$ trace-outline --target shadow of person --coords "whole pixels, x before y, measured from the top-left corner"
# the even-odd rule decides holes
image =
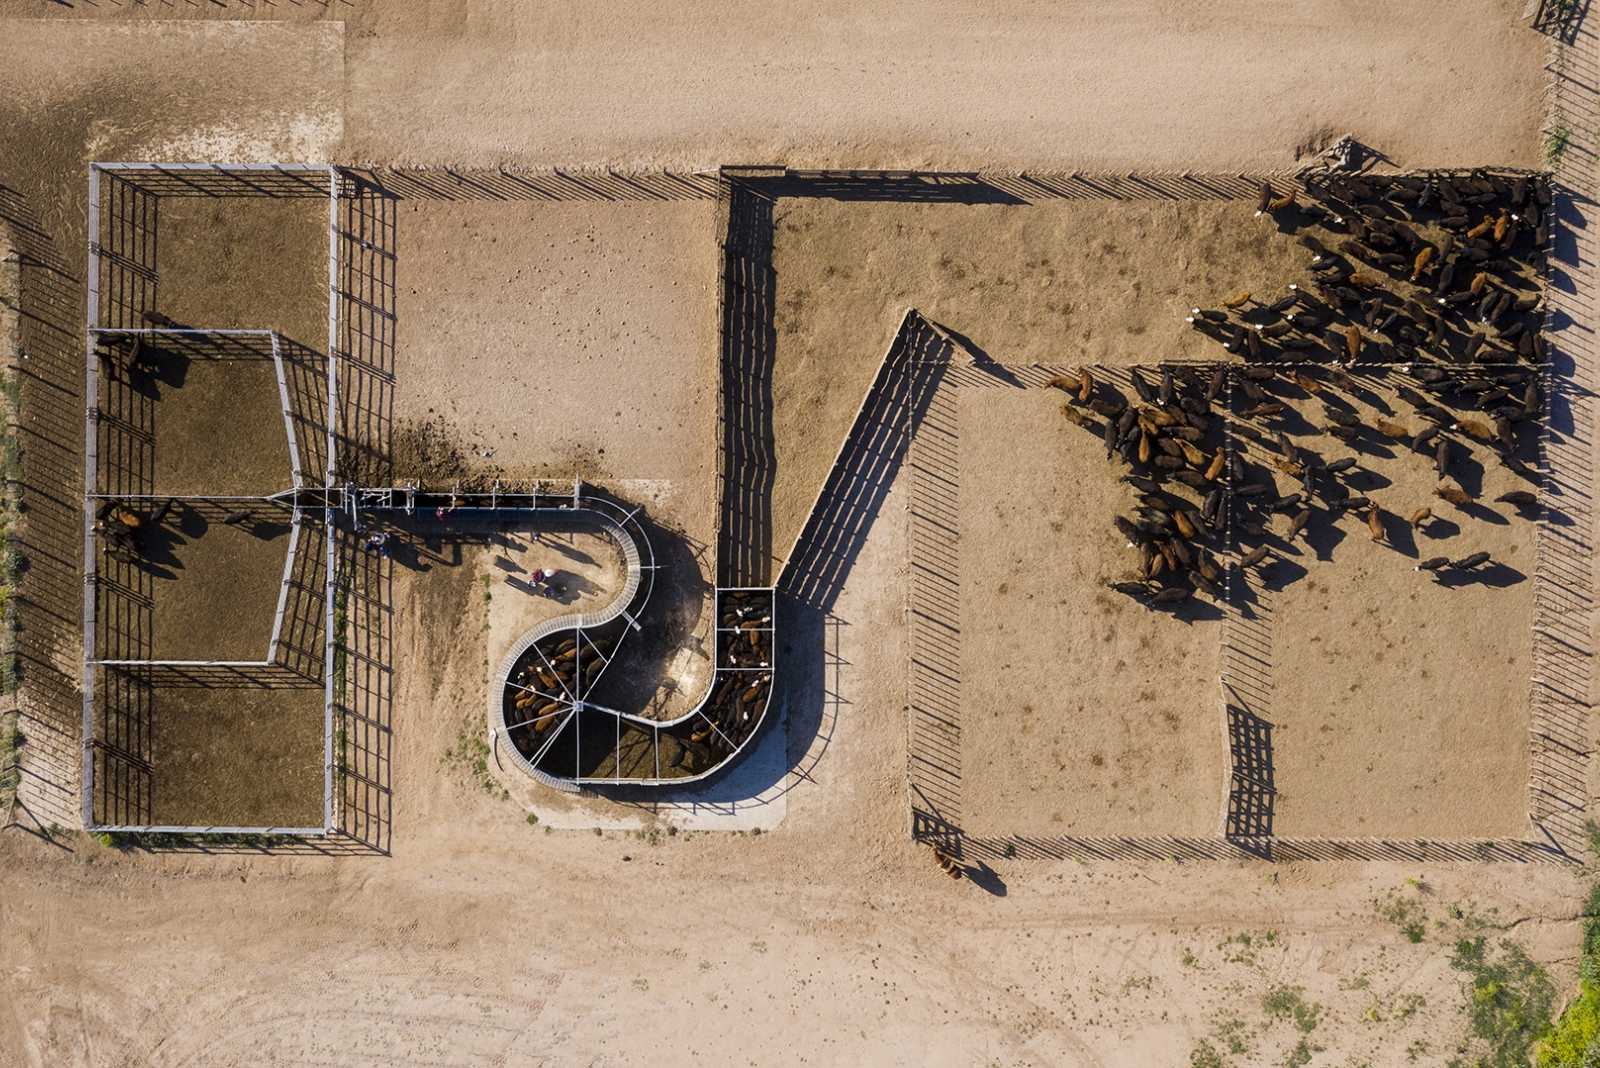
[[[1492,561],[1473,570],[1448,570],[1436,572],[1436,578],[1440,585],[1453,588],[1476,584],[1496,588],[1505,588],[1526,581],[1527,575],[1515,568],[1497,561]]]
[[[505,579],[505,585],[523,594],[531,596],[545,596],[545,591],[543,587],[535,585],[527,580],[508,575]]]
[[[394,562],[412,571],[420,573],[431,571],[433,567],[423,555],[421,548],[410,540],[400,538],[392,533],[382,547]],[[382,551],[376,546],[363,545],[363,551],[376,553]]]
[[[575,563],[583,565],[595,565],[594,557],[574,546],[566,544],[554,537],[546,536],[539,539],[542,544],[548,546]]]
[[[571,605],[579,599],[584,587],[595,588],[579,576],[565,571],[558,571],[546,579],[542,587],[533,587],[534,592],[542,594],[562,605]]]
[[[1164,613],[1185,624],[1192,624],[1196,622],[1221,620],[1225,614],[1219,606],[1213,603],[1193,596],[1175,606],[1168,608],[1157,605],[1152,606],[1153,610]]]
[[[964,867],[963,873],[971,883],[995,897],[1007,897],[1007,888],[1005,883],[987,863],[980,860],[968,863]]]
[[[1446,540],[1460,534],[1462,529],[1459,524],[1450,519],[1434,516],[1424,521],[1418,529],[1423,536],[1431,540]]]
[[[1264,588],[1274,592],[1280,592],[1295,582],[1304,578],[1308,573],[1308,569],[1296,562],[1280,556],[1275,558],[1258,569],[1259,580]]]
[[[554,577],[561,585],[564,596],[570,594],[570,599],[563,599],[564,604],[585,595],[592,596],[605,592],[599,586],[582,575],[557,570]]]
[[[1419,554],[1414,532],[1406,518],[1391,512],[1380,512],[1384,543],[1394,551],[1406,557],[1417,558]]]

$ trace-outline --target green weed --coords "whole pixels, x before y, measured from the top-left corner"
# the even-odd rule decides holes
[[[1546,165],[1552,168],[1559,164],[1570,143],[1571,129],[1563,124],[1552,128],[1546,136],[1544,147],[1544,156]]]
[[[1303,988],[1296,986],[1278,986],[1269,991],[1262,999],[1262,1007],[1269,1017],[1275,1020],[1292,1020],[1297,1028],[1304,1033],[1308,1034],[1315,1030],[1320,1021],[1323,1011],[1320,1005],[1304,1000]]]
[[[1397,926],[1408,940],[1413,943],[1420,943],[1425,936],[1427,925],[1426,913],[1421,903],[1415,899],[1392,893],[1376,902],[1375,909],[1379,917]]]
[[[1482,935],[1458,940],[1450,957],[1451,966],[1465,975],[1471,1041],[1467,1048],[1473,1059],[1456,1062],[1472,1068],[1520,1068],[1529,1064],[1536,1044],[1550,1029],[1556,989],[1543,968],[1531,959],[1517,943],[1503,942],[1492,948]]]
[[[463,721],[460,731],[454,744],[444,751],[444,764],[453,765],[466,771],[471,779],[486,793],[501,800],[508,800],[510,795],[494,776],[490,768],[491,750],[486,736],[480,729],[477,721],[469,717]]]
[[[1579,994],[1567,1007],[1540,1048],[1538,1062],[1540,1068],[1589,1068],[1600,1063],[1600,883],[1591,888],[1585,907],[1582,952],[1579,971]],[[1595,832],[1592,822],[1589,826],[1592,840]]]

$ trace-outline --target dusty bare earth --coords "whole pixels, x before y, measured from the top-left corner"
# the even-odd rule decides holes
[[[1469,0],[1448,5],[1360,3],[1332,6],[1299,0],[1264,11],[1243,0],[1108,8],[1095,3],[990,5],[964,0],[931,18],[917,5],[896,2],[867,12],[834,0],[769,11],[712,3],[689,17],[605,2],[574,23],[559,6],[504,0],[265,6],[232,1],[189,10],[185,5],[49,5],[7,0],[0,12],[60,19],[25,28],[17,44],[45,61],[70,48],[91,64],[100,42],[117,42],[108,60],[124,70],[149,48],[186,47],[200,62],[283,40],[302,56],[347,61],[345,103],[333,115],[297,101],[275,102],[265,123],[249,124],[223,110],[196,129],[194,141],[251,147],[270,142],[274,127],[303,140],[341,132],[349,160],[708,165],[783,159],[810,165],[961,168],[997,165],[1237,169],[1292,165],[1296,149],[1348,131],[1416,165],[1452,164],[1464,155],[1506,163],[1535,162],[1542,42],[1513,31],[1521,0]],[[207,19],[169,31],[149,20]],[[483,70],[496,71],[495,92],[477,91]],[[37,88],[59,98],[59,74]],[[85,14],[112,23],[82,26]]]
[[[1568,866],[1381,862],[1000,862],[952,884],[906,833],[906,480],[894,484],[836,602],[781,632],[790,726],[785,820],[770,834],[548,832],[477,775],[490,616],[473,551],[442,545],[426,567],[396,567],[387,607],[390,731],[378,733],[389,800],[387,853],[345,856],[117,852],[65,828],[75,817],[82,394],[85,164],[102,159],[306,159],[358,164],[692,167],[764,161],[804,165],[1222,170],[1292,167],[1298,151],[1349,131],[1404,165],[1538,162],[1546,40],[1516,22],[1521,0],[1425,4],[995,5],[748,8],[557,8],[501,0],[213,5],[0,1],[0,200],[9,228],[52,249],[50,268],[23,268],[27,321],[28,671],[22,699],[34,753],[61,756],[26,829],[0,832],[0,1061],[34,1065],[835,1063],[1181,1065],[1207,1047],[1232,1066],[1284,1063],[1302,1047],[1316,1065],[1440,1063],[1473,1047],[1455,940],[1482,934],[1492,956],[1519,945],[1571,990],[1584,874]],[[664,514],[706,548],[714,515],[715,238],[707,205],[564,205],[425,203],[400,218],[397,397],[419,419],[431,405],[488,461],[656,481]],[[998,360],[1061,358],[1035,331],[1137,358],[1131,319],[1172,348],[1167,306],[1132,312],[1128,271],[1150,273],[1139,292],[1178,300],[1164,227],[1145,221],[1143,239],[1046,227],[1035,245],[1006,209],[895,207],[908,231],[834,235],[840,258],[779,259],[778,302],[805,288],[805,309],[848,308],[810,343],[816,364],[791,368],[792,336],[778,339],[776,528],[798,526],[857,403],[908,297],[933,302]],[[1320,691],[1294,712],[1280,690],[1282,821],[1351,835],[1386,818],[1477,834],[1512,832],[1517,756],[1430,769],[1427,745],[1384,752],[1348,791],[1326,768],[1365,755],[1362,726]],[[244,695],[174,738],[196,806],[222,808],[209,733],[262,755],[229,786],[290,821],[305,817],[273,791],[318,798],[295,700],[274,692],[270,713]],[[1501,682],[1454,709],[1450,672],[1490,662],[1495,619],[1522,590],[1452,589],[1472,643],[1427,665],[1451,732],[1488,747],[1511,737],[1520,694]],[[1284,597],[1341,597],[1345,564],[1387,576],[1395,641],[1433,632],[1441,597],[1391,554],[1347,545]],[[1121,325],[1054,326],[1037,286],[1043,258]],[[1179,811],[1172,796],[1122,792],[1056,798],[1065,815],[1083,821]],[[1316,643],[1351,658],[1377,655],[1372,631],[1339,630]],[[1479,536],[1527,573],[1514,522]],[[1201,226],[1171,260],[1227,247]],[[1423,807],[1410,783],[1424,777],[1446,810]],[[940,272],[941,253],[967,257],[964,280]],[[1050,487],[1064,509],[1093,487]],[[1400,706],[1380,727],[1416,735]],[[578,370],[586,380],[517,400]],[[1396,680],[1375,671],[1362,684],[1383,694]],[[1179,775],[1178,745],[1151,747]],[[841,389],[821,394],[793,383],[836,379]],[[1391,920],[1418,915],[1419,941]],[[865,212],[816,201],[805,212]]]
[[[670,715],[700,699],[707,681],[715,510],[716,356],[714,202],[708,201],[571,203],[404,200],[396,225],[398,306],[406,328],[397,333],[395,418],[402,428],[426,423],[453,444],[461,472],[491,471],[509,480],[575,478],[601,484],[645,511],[659,568],[648,636],[625,647],[626,663],[609,672],[596,699]],[[450,481],[445,472],[417,471],[397,456],[397,476]]]
[[[961,441],[962,543],[973,547],[961,557],[963,808],[966,829],[976,835],[1079,836],[1214,835],[1220,830],[1229,757],[1221,718],[1216,711],[1220,611],[1199,605],[1184,614],[1154,613],[1104,587],[1139,560],[1116,539],[1106,517],[1132,506],[1133,490],[1118,481],[1098,442],[1062,419],[1057,389],[962,388]]]
[[[154,345],[155,370],[147,375],[134,372],[133,392],[148,396],[152,441],[143,492],[184,496],[244,496],[269,494],[292,487],[292,459],[275,368],[271,359],[198,359]],[[124,458],[114,449],[102,450],[102,485],[114,492]],[[129,389],[119,380],[101,394]],[[310,473],[320,481],[320,470]]]
[[[156,263],[160,274],[155,306],[183,326],[219,329],[271,329],[290,340],[321,350],[326,349],[327,303],[328,212],[326,199],[294,198],[164,196],[160,198]]]
[[[1290,440],[1332,461],[1354,456],[1359,463],[1344,480],[1353,493],[1369,495],[1382,511],[1383,541],[1374,542],[1363,518],[1316,511],[1303,540],[1281,540],[1289,518],[1280,516],[1269,541],[1279,559],[1263,580],[1272,622],[1274,753],[1278,787],[1277,830],[1287,836],[1515,837],[1527,833],[1530,640],[1534,606],[1535,528],[1527,514],[1494,498],[1530,485],[1485,444],[1461,433],[1450,434],[1450,466],[1443,484],[1468,488],[1476,500],[1459,508],[1437,498],[1434,458],[1399,440],[1383,444],[1369,437],[1355,448],[1322,432],[1326,396],[1333,406],[1351,405],[1370,422],[1384,414],[1413,434],[1424,425],[1396,392],[1417,387],[1415,381],[1400,373],[1375,372],[1355,391],[1327,389],[1316,398],[1302,394]],[[1459,559],[1482,549],[1493,558],[1480,572],[1433,577],[1413,569],[1417,561],[1441,555]],[[1284,494],[1297,488],[1288,476],[1265,467]],[[1413,530],[1406,521],[1425,506],[1433,516]],[[1268,455],[1256,447],[1248,426],[1240,437],[1256,457]]]
[[[150,659],[206,660],[266,660],[290,542],[291,524],[282,509],[256,509],[237,524],[224,523],[222,511],[179,505],[168,516],[179,516],[144,538],[141,563],[153,579]]]
[[[559,615],[592,611],[607,606],[621,588],[622,570],[620,556],[610,539],[589,531],[571,530],[504,534],[489,552],[489,567],[484,583],[491,606],[489,626],[489,661],[496,664],[516,638],[549,618]],[[531,581],[532,571],[547,570],[555,573],[548,583],[535,586]]]
[[[406,200],[400,204],[396,233],[399,307],[406,328],[397,334],[396,419],[402,422],[440,416],[486,458],[514,476],[659,479],[672,485],[679,521],[698,520],[712,509],[707,486],[714,459],[716,319],[711,302],[717,270],[712,201],[544,204]],[[709,527],[694,532],[706,541]]]
[[[148,820],[155,824],[245,826],[314,827],[322,825],[324,706],[322,687],[309,683],[293,688],[227,688],[163,687],[156,692],[152,716],[154,765]]]

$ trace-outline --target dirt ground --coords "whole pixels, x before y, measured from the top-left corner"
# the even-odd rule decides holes
[[[150,822],[159,824],[192,825],[314,827],[323,825],[322,790],[324,771],[324,691],[313,683],[292,688],[158,687],[153,693],[153,763]]]
[[[286,511],[260,508],[236,526],[222,522],[222,512],[178,505],[158,534],[142,541],[144,568],[153,578],[150,658],[196,660],[266,660],[292,530]]]
[[[623,587],[624,571],[620,554],[611,538],[587,530],[540,530],[527,533],[505,532],[489,551],[483,586],[490,602],[488,658],[492,666],[498,665],[508,648],[526,632],[554,616],[599,610],[611,602]],[[556,572],[550,586],[559,592],[550,597],[530,585],[530,573],[543,568]]]
[[[326,351],[328,328],[328,201],[323,198],[201,197],[161,196],[158,208],[157,264],[160,275],[155,308],[183,326],[217,329],[269,329],[315,351]]]
[[[302,142],[332,136],[347,159],[488,164],[515,162],[698,166],[783,159],[812,165],[969,168],[994,165],[1228,170],[1293,165],[1297,151],[1348,131],[1413,166],[1442,165],[1465,159],[1536,163],[1543,39],[1518,27],[1522,0],[1466,0],[1451,5],[1289,2],[1266,11],[1244,0],[1120,7],[965,1],[942,8],[938,19],[904,0],[863,11],[835,0],[821,0],[776,11],[710,3],[690,18],[607,1],[572,23],[555,5],[507,0],[424,0],[355,4],[53,5],[4,0],[0,15],[55,16],[19,27],[18,53],[41,60],[70,51],[77,63],[34,82],[28,95],[61,98],[61,83],[73,74],[113,78],[139,64],[218,77],[235,55],[259,48],[291,59],[312,88],[303,99],[267,100],[273,110],[254,123],[221,108],[191,135],[196,142],[252,148],[271,141],[262,128],[291,130]],[[477,91],[482,70],[496,70],[496,92]],[[332,101],[319,92],[331,82],[344,88]],[[169,30],[152,20],[192,20]]]
[[[455,444],[465,469],[491,469],[511,478],[578,478],[602,483],[646,511],[659,566],[647,640],[628,644],[616,671],[607,673],[596,701],[671,716],[700,697],[707,679],[715,532],[716,359],[714,204],[708,201],[601,203],[450,202],[401,201],[396,237],[401,328],[397,332],[395,419],[401,426],[431,424]],[[398,458],[397,477],[415,475]]]
[[[401,202],[396,235],[400,328],[397,332],[395,419],[399,424],[439,419],[461,439],[469,460],[497,467],[511,477],[572,477],[658,480],[668,491],[663,513],[703,543],[711,540],[716,398],[716,326],[712,295],[717,275],[712,202],[544,203],[409,201]]]
[[[158,370],[135,387],[150,394],[153,444],[147,493],[180,496],[264,496],[293,487],[293,466],[275,367],[271,359],[192,359],[172,350],[158,356]],[[101,460],[108,486],[113,485],[120,454],[103,450]],[[322,471],[305,471],[305,477],[320,484]],[[103,389],[107,410],[117,403]],[[130,387],[116,381],[108,389],[124,390]],[[297,435],[311,428],[296,424]],[[114,435],[120,427],[105,431]]]
[[[1104,460],[1101,444],[1062,418],[1059,390],[970,387],[961,390],[961,563],[962,811],[968,833],[993,836],[1202,836],[1219,834],[1228,774],[1228,753],[1216,687],[1221,613],[1201,606],[1183,615],[1154,612],[1103,587],[1139,561],[1111,528],[1110,517],[1133,507],[1133,492]],[[1017,441],[1029,442],[1019,457]]]
[[[1182,1064],[1198,1041],[1235,1037],[1265,1063],[1281,1063],[1303,1033],[1257,1008],[1264,993],[1294,986],[1321,1015],[1310,1037],[1328,1057],[1401,1064],[1408,1046],[1448,1055],[1459,1032],[1460,979],[1447,963],[1455,904],[1514,934],[1541,961],[1571,954],[1578,875],[1555,867],[1359,863],[1007,864],[986,885],[952,883],[903,838],[904,724],[881,713],[905,687],[894,591],[903,580],[904,525],[877,524],[839,604],[842,664],[826,685],[840,699],[830,736],[798,742],[809,778],[792,777],[789,816],[779,831],[761,836],[544,832],[443,758],[462,719],[481,715],[482,674],[460,662],[396,675],[395,854],[387,859],[118,854],[77,838],[56,849],[15,833],[0,836],[0,919],[14,935],[4,951],[13,993],[2,1040],[27,1062],[51,1063],[62,1050],[89,1064],[294,1064],[318,1057],[353,1064],[459,1063],[556,1064],[602,1029],[601,1063],[702,1064],[706,1058],[819,1064],[900,1057],[902,1063],[965,1065],[972,1049],[1004,1065]],[[426,662],[441,615],[469,634],[485,619],[480,597],[447,568],[397,577],[396,659]],[[655,1017],[663,987],[705,1008],[710,1020],[687,1050],[625,1024]],[[676,937],[587,919],[604,884],[629,886],[633,910],[671,911]],[[528,871],[539,870],[540,900],[553,940],[534,949],[506,948],[504,918],[528,907]],[[22,909],[47,889],[104,918],[98,925],[46,925]],[[1397,896],[1425,911],[1426,937],[1416,945],[1376,910]],[[244,910],[271,937],[233,939]],[[181,964],[169,950],[175,941],[194,948]]]
[[[832,611],[783,633],[792,745],[783,825],[760,835],[547,832],[479,782],[457,743],[482,736],[486,607],[470,567],[397,568],[391,602],[390,853],[343,857],[119,852],[47,826],[0,832],[0,1052],[23,1065],[740,1063],[1183,1065],[1206,1042],[1234,1065],[1283,1063],[1305,1042],[1319,1065],[1443,1063],[1466,1045],[1470,993],[1450,961],[1457,938],[1483,935],[1492,953],[1523,946],[1565,990],[1574,982],[1585,873],[1565,866],[1391,862],[1005,863],[953,884],[906,833],[906,524],[875,522]],[[0,3],[0,178],[61,257],[59,273],[33,271],[61,349],[35,352],[28,386],[33,634],[60,632],[35,662],[28,702],[74,706],[72,625],[80,598],[72,445],[80,428],[84,168],[89,159],[333,159],[345,163],[711,168],[727,162],[870,166],[1236,169],[1293,166],[1297,149],[1349,131],[1405,166],[1538,162],[1546,40],[1516,22],[1522,0],[1425,3],[1112,5],[956,4],[933,16],[917,5],[698,10],[601,7],[584,16],[505,0],[276,4]],[[715,269],[710,233],[687,224],[646,275],[618,269],[613,285],[641,292],[680,256]],[[432,330],[410,287],[449,287],[412,260],[401,221],[401,338]],[[687,312],[664,298],[599,328],[681,338]],[[849,338],[875,364],[901,312],[869,299]],[[859,398],[859,388],[815,432],[825,468]],[[1312,1008],[1309,1031],[1263,1008],[1286,989]],[[509,258],[491,263],[556,281],[584,270]],[[1389,921],[1396,899],[1423,914],[1420,942]],[[659,450],[628,459],[671,467],[677,431],[665,421]],[[610,458],[621,442],[602,441],[613,478],[645,477]],[[905,509],[906,487],[896,484],[880,517]],[[476,340],[464,329],[433,334],[442,347]],[[513,449],[506,420],[482,447]],[[607,307],[579,288],[578,312]]]
[[[1278,795],[1274,827],[1281,835],[1335,837],[1520,837],[1528,832],[1529,705],[1536,535],[1533,521],[1496,496],[1531,487],[1485,444],[1450,431],[1449,484],[1467,488],[1476,500],[1460,507],[1439,500],[1433,455],[1366,432],[1355,447],[1321,432],[1328,406],[1353,411],[1370,424],[1384,416],[1413,434],[1426,424],[1399,391],[1420,395],[1417,381],[1397,372],[1362,376],[1358,390],[1327,388],[1315,398],[1288,386],[1292,410],[1305,418],[1289,421],[1289,439],[1331,462],[1353,456],[1359,463],[1339,479],[1353,493],[1369,496],[1383,512],[1384,541],[1374,542],[1363,517],[1315,507],[1306,537],[1291,544],[1282,538],[1289,516],[1278,516],[1268,540],[1279,560],[1263,578],[1271,610],[1273,755]],[[1474,573],[1414,571],[1417,561],[1441,555],[1459,559],[1483,549],[1493,561]],[[1240,438],[1282,494],[1298,490],[1295,480],[1264,465],[1274,453],[1245,436]],[[1414,531],[1406,521],[1423,506],[1434,516]]]
[[[978,351],[1001,363],[1128,364],[1185,359],[1214,360],[1226,354],[1184,320],[1191,308],[1242,290],[1276,290],[1301,274],[1309,253],[1269,223],[1253,218],[1253,202],[1044,201],[1022,205],[866,203],[796,196],[778,201],[772,256],[776,275],[773,416],[776,462],[772,498],[773,546],[785,553],[799,530],[907,307],[915,307],[931,320],[959,333]]]

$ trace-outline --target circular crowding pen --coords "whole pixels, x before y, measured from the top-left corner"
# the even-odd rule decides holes
[[[438,514],[433,505],[450,499],[452,520],[495,518],[533,525],[550,520],[587,525],[616,545],[626,568],[623,586],[606,605],[591,611],[566,614],[540,623],[515,641],[496,670],[489,698],[489,728],[500,752],[540,783],[572,792],[585,785],[669,786],[705,780],[732,764],[758,734],[766,718],[773,684],[774,592],[771,588],[716,588],[715,593],[714,671],[708,690],[692,708],[673,719],[654,719],[635,710],[613,708],[592,700],[599,683],[629,637],[644,628],[643,615],[654,588],[656,561],[641,513],[575,482],[569,494],[529,493],[430,494],[412,491],[377,507],[403,508],[415,518]]]

